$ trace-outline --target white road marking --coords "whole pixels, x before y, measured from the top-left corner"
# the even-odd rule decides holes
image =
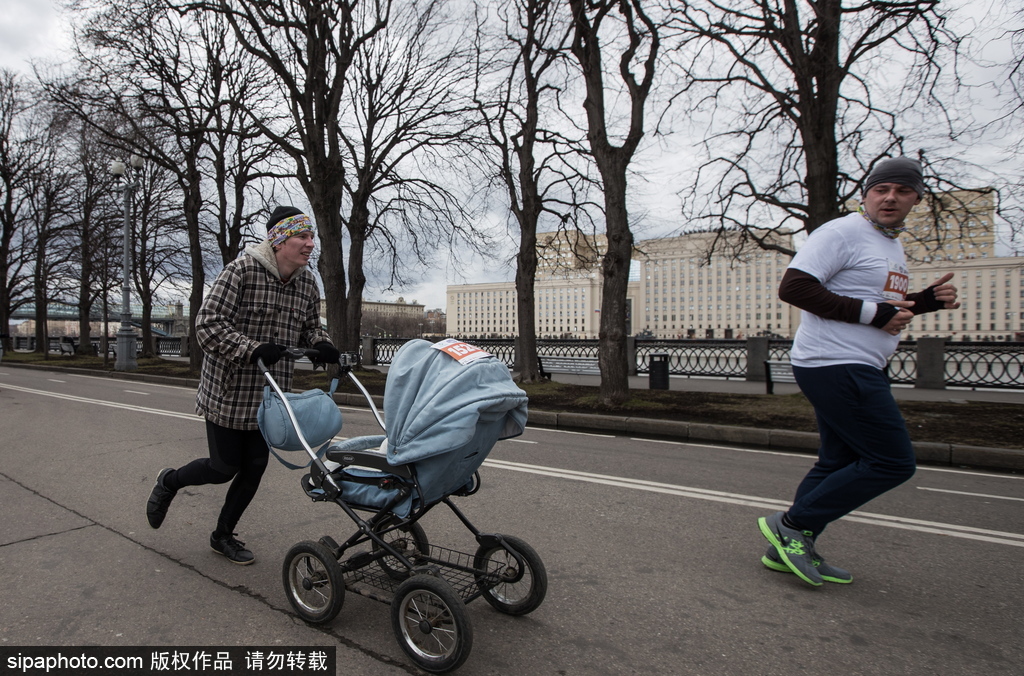
[[[150,396],[151,393],[138,391],[128,390],[124,390],[125,393],[137,394],[139,395],[146,396]]]
[[[191,387],[179,385],[172,385],[149,382],[139,383],[147,386],[171,389],[177,389],[195,391],[196,387]],[[88,379],[93,379],[102,380],[109,383],[111,381],[110,377],[103,377],[78,374],[70,374],[70,377]]]
[[[615,435],[591,433],[577,431],[547,428],[543,428],[531,427],[530,429],[537,431],[575,435],[603,438],[614,438]]]
[[[754,496],[619,477],[492,459],[488,459],[483,464],[494,468],[625,488],[771,510],[785,509],[790,502]],[[855,511],[843,518],[849,521],[887,527],[1020,547],[1024,547],[1024,534],[1006,532],[879,514]],[[1,388],[83,403],[200,422],[202,418],[195,415],[92,399],[65,394],[32,389],[0,383]]]
[[[1024,502],[1024,498],[975,493],[935,488],[927,487],[916,487],[920,490],[953,494],[974,497],[1016,501]]]
[[[62,384],[68,382],[65,380],[54,379],[50,378],[52,379],[48,379],[49,382],[62,383]]]
[[[0,384],[0,387],[7,389],[83,403],[158,415],[202,422],[202,418],[193,413],[189,414],[150,408],[87,398],[67,394],[44,391],[4,384]]]
[[[497,460],[488,459],[483,464],[492,467],[553,477],[678,496],[774,510],[784,509],[789,506],[789,502],[760,497],[618,477]],[[965,526],[856,511],[842,518],[850,521],[888,527],[1014,546],[1024,547],[1024,534],[996,531]]]
[[[694,442],[637,438],[631,438],[632,441],[682,446],[687,446],[720,450],[728,450],[736,452],[785,456],[796,458],[814,458],[813,454],[807,453],[780,451],[774,451],[706,444]],[[967,475],[974,477],[979,477],[1024,480],[1024,475],[984,473],[986,472],[926,466],[919,465],[916,470]]]

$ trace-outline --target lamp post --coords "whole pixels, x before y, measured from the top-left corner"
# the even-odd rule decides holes
[[[130,283],[131,239],[130,218],[132,193],[140,184],[136,181],[131,180],[137,172],[141,172],[143,161],[141,157],[133,154],[129,160],[130,168],[123,161],[115,160],[110,163],[110,173],[123,180],[123,279],[121,325],[116,337],[116,352],[115,371],[132,371],[137,369],[136,351],[137,337],[132,327],[130,301]]]

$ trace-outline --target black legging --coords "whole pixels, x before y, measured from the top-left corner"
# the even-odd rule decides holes
[[[168,473],[164,480],[165,487],[175,491],[186,486],[231,483],[218,519],[215,536],[231,535],[245,510],[255,496],[268,463],[269,449],[259,430],[238,430],[225,427],[206,421],[210,457],[196,459],[174,472]]]

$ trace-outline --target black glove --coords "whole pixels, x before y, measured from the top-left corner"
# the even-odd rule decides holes
[[[282,346],[271,343],[265,343],[258,346],[252,353],[250,357],[250,363],[256,364],[258,360],[262,359],[264,365],[268,367],[278,362],[281,358],[283,352],[286,348]]]
[[[320,353],[317,357],[311,358],[311,362],[315,365],[325,366],[338,364],[341,355],[338,349],[330,343],[326,341],[320,341],[312,347]]]
[[[876,313],[870,325],[880,329],[884,328],[893,317],[899,312],[900,308],[885,302],[877,303]]]

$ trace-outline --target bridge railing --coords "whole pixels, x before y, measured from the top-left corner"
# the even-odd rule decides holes
[[[888,364],[887,372],[893,383],[928,388],[958,387],[1024,389],[1024,342],[957,342],[936,338],[927,338],[919,341],[901,341]],[[744,340],[663,340],[627,339],[627,350],[636,374],[649,374],[651,354],[667,354],[670,375],[688,377],[721,378],[742,378],[749,381],[764,381],[764,360],[789,361],[792,341],[757,337]],[[539,355],[597,357],[598,340],[542,340],[537,342]],[[390,364],[397,350],[410,339],[364,337],[362,347],[364,364]],[[514,339],[472,339],[472,343],[493,354],[510,368],[516,365],[516,347]],[[161,356],[181,356],[184,337],[157,337],[156,352]],[[35,337],[12,336],[14,350],[34,350]],[[59,353],[62,337],[48,337],[49,352]],[[92,338],[95,353],[99,353],[100,338]],[[113,350],[116,341],[111,337],[108,349]]]
[[[156,337],[156,353],[160,356],[181,356],[184,337]],[[32,336],[12,336],[14,351],[34,351],[36,346],[36,338]],[[56,336],[47,337],[48,349],[49,353],[59,353],[61,344],[71,342],[77,346],[79,341],[78,337]],[[94,337],[90,340],[94,354],[100,354],[101,338]],[[108,349],[113,355],[117,339],[111,336],[108,340]],[[140,354],[142,350],[141,339],[137,343],[137,350]]]
[[[955,342],[937,338],[927,338],[920,341],[901,341],[888,363],[887,372],[893,383],[925,388],[958,387],[1024,389],[1024,343]],[[763,360],[788,361],[793,341],[755,337],[742,340],[663,340],[627,339],[627,347],[636,374],[648,374],[652,354],[667,354],[670,375],[709,378],[742,378],[749,381],[765,381]],[[539,355],[597,357],[598,340],[541,340],[537,342]],[[363,359],[365,364],[389,364],[394,354],[408,339],[393,338],[383,339],[366,337],[363,346]],[[511,368],[516,364],[515,339],[469,339],[471,343],[494,354]]]

